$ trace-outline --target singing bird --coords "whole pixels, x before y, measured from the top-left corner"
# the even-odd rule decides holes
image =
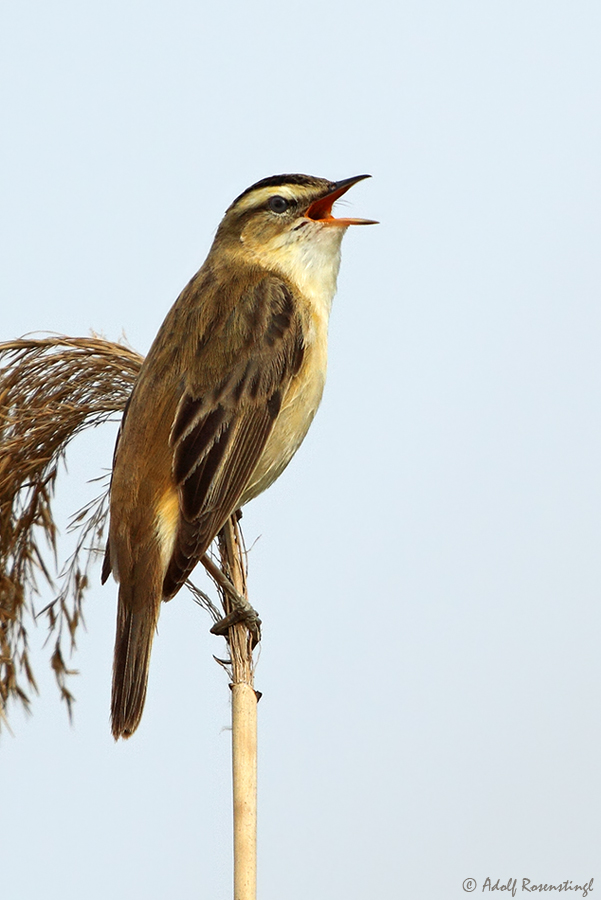
[[[288,464],[304,439],[321,399],[326,376],[328,322],[339,269],[341,241],[348,225],[376,224],[371,220],[333,217],[332,205],[354,184],[370,176],[362,175],[335,182],[298,173],[264,178],[239,195],[225,213],[205,263],[182,292],[163,323],[142,366],[126,408],[116,444],[110,493],[110,528],[102,575],[103,584],[112,570],[119,587],[112,693],[112,731],[115,738],[132,736],[140,721],[145,701],[150,655],[161,603],[176,594],[231,514],[271,485]]]

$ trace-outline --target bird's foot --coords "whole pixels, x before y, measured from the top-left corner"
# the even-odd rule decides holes
[[[210,630],[212,634],[225,635],[231,626],[242,622],[246,624],[252,636],[252,649],[256,646],[261,638],[261,621],[256,611],[245,596],[239,593],[231,582],[218,566],[205,554],[201,561],[214,581],[227,593],[233,610],[217,622]]]
[[[225,635],[230,627],[240,623],[244,623],[250,632],[252,637],[252,648],[255,648],[261,638],[261,621],[256,611],[248,601],[236,592],[236,597],[228,590],[232,604],[235,608],[227,615],[214,624],[210,630],[212,634],[221,635]]]

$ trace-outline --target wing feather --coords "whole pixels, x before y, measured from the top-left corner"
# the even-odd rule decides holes
[[[301,364],[304,344],[302,324],[289,286],[270,275],[242,296],[229,321],[224,322],[224,337],[240,336],[240,346],[235,354],[229,353],[230,371],[216,370],[209,381],[200,356],[197,373],[190,373],[176,412],[170,434],[173,456],[173,477],[179,493],[180,517],[175,543],[163,582],[163,593],[166,600],[176,593],[227,519],[235,510],[258,462],[280,410],[282,398]],[[202,351],[210,354],[212,342],[206,342]]]

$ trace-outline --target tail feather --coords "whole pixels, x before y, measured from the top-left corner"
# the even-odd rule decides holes
[[[139,725],[145,702],[151,650],[159,612],[159,603],[134,610],[119,596],[113,673],[111,709],[112,732],[115,739],[130,737]]]

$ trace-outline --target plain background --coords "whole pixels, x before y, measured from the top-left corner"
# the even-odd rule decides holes
[[[249,507],[243,521],[250,554],[251,596],[265,621],[261,653],[259,890],[261,899],[461,898],[463,879],[527,877],[534,883],[601,879],[601,667],[599,662],[601,565],[600,146],[601,7],[591,0],[454,0],[210,4],[190,1],[20,2],[1,12],[2,340],[39,330],[126,338],[144,353],[171,303],[202,261],[224,209],[243,188],[269,174],[298,171],[337,179],[369,171],[374,177],[351,190],[344,209],[382,224],[348,232],[331,326],[330,374],[324,402],[306,443],[276,487]],[[211,658],[224,644],[207,633],[211,621],[184,593],[163,609],[143,723],[133,740],[115,745],[109,734],[108,712],[116,588],[99,586],[97,572],[85,606],[87,627],[74,658],[75,723],[70,727],[48,668],[43,629],[31,634],[41,691],[29,720],[16,708],[0,743],[1,895],[8,900],[151,900],[231,897],[229,690],[226,677]],[[77,443],[56,501],[63,524],[90,493],[86,481],[110,467],[115,428],[108,427]]]

